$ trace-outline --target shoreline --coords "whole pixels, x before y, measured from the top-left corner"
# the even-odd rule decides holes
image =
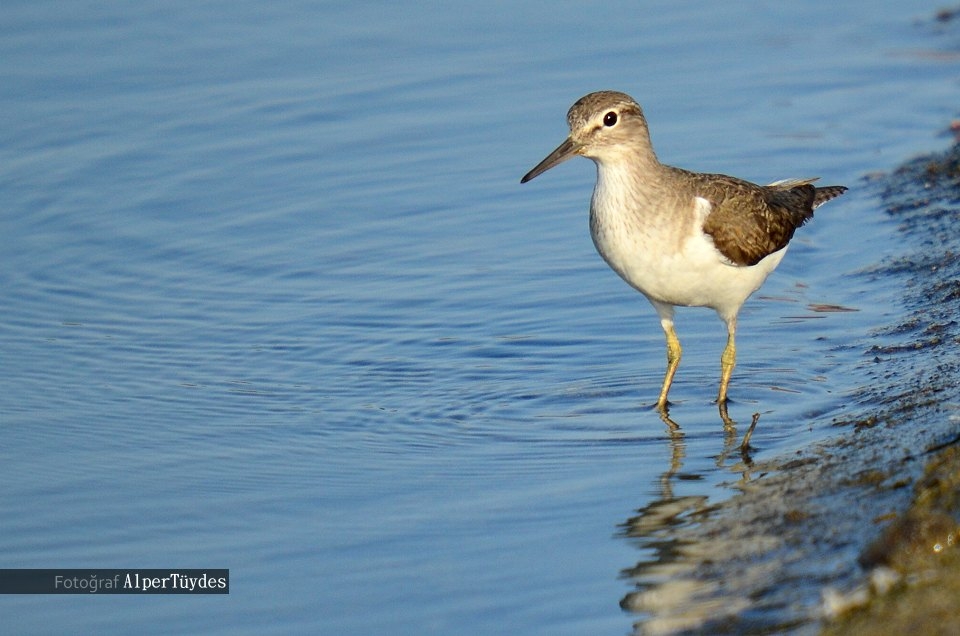
[[[903,282],[904,309],[898,323],[864,336],[853,345],[862,348],[872,381],[851,396],[852,414],[831,423],[842,430],[840,436],[789,456],[753,463],[746,454],[737,470],[745,475],[734,496],[713,506],[700,497],[659,502],[656,510],[645,510],[628,524],[625,534],[656,548],[661,557],[628,573],[638,588],[621,599],[622,608],[645,616],[633,626],[638,634],[712,633],[915,634],[954,633],[960,610],[960,523],[960,345],[960,195],[960,142],[945,151],[917,158],[872,183],[881,190],[882,208],[899,221],[905,249],[855,276],[895,277]]]
[[[849,275],[902,282],[902,308],[896,322],[859,338],[851,345],[862,349],[870,381],[850,397],[851,410],[833,421],[838,437],[786,457],[754,463],[744,454],[738,494],[714,506],[702,501],[668,501],[632,520],[624,533],[656,548],[661,558],[627,573],[637,586],[620,601],[623,609],[645,616],[633,626],[637,634],[692,633],[737,634],[795,633],[810,634],[943,634],[960,632],[960,467],[960,182],[960,134],[947,149],[913,158],[887,174],[863,178],[861,185],[879,194],[878,211],[897,221],[903,247],[899,254],[881,255],[871,268]],[[959,11],[936,16],[941,22],[960,17]]]
[[[889,264],[909,274],[906,294],[912,311],[896,329],[909,334],[900,351],[919,350],[930,365],[892,387],[899,396],[889,408],[876,414],[880,418],[918,427],[934,424],[944,429],[943,440],[923,448],[923,473],[911,481],[911,498],[908,505],[884,524],[880,535],[863,550],[858,561],[876,578],[878,571],[887,573],[888,583],[878,585],[874,583],[836,599],[835,608],[826,607],[829,619],[822,634],[924,634],[955,633],[960,625],[960,581],[955,574],[960,568],[960,391],[956,385],[960,372],[960,242],[956,228],[960,226],[960,141],[946,151],[920,157],[906,163],[891,175],[884,196],[887,212],[902,222],[901,231],[920,240],[920,249]],[[896,347],[876,348],[878,355],[898,356]]]

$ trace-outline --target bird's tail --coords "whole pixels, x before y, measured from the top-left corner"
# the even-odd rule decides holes
[[[824,187],[814,187],[814,197],[812,207],[815,209],[824,203],[844,193],[848,188],[844,186],[824,186]],[[803,179],[783,179],[769,184],[768,187],[788,191],[798,187],[811,184],[820,179],[818,177]]]
[[[848,188],[844,186],[827,186],[815,188],[815,194],[813,206],[815,208],[828,201],[846,192]]]

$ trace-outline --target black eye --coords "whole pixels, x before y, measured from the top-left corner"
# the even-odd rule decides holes
[[[605,126],[610,127],[614,126],[618,120],[618,116],[616,112],[610,110],[604,117],[603,122]]]

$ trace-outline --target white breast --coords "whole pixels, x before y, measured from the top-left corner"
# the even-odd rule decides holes
[[[708,200],[699,197],[683,200],[661,192],[647,192],[642,185],[625,178],[615,170],[600,168],[591,206],[591,236],[600,255],[625,281],[652,300],[672,305],[712,307],[724,316],[735,314],[749,295],[756,291],[781,260],[787,248],[770,255],[755,265],[747,267],[734,265],[717,250],[711,238],[703,232],[703,224],[712,209]]]

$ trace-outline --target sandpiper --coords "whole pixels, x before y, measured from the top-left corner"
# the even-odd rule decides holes
[[[577,154],[593,159],[597,167],[597,179],[590,206],[590,230],[595,247],[610,267],[654,305],[667,339],[667,369],[656,406],[667,421],[668,394],[681,357],[681,346],[674,328],[674,306],[702,306],[714,309],[726,324],[728,337],[721,359],[721,375],[717,400],[724,416],[728,388],[736,357],[735,335],[738,312],[748,297],[757,290],[781,261],[795,230],[811,218],[816,207],[846,191],[844,186],[814,187],[814,179],[786,179],[762,186],[725,175],[695,173],[660,163],[652,148],[647,123],[639,104],[626,93],[604,90],[583,96],[568,110],[569,137],[520,180],[524,183]]]

